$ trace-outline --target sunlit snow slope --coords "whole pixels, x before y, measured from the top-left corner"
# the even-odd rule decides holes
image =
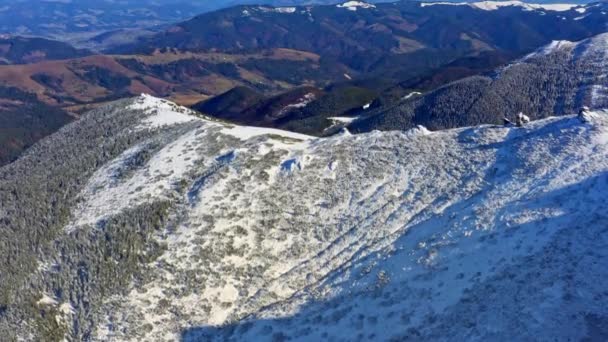
[[[125,293],[105,297],[96,310],[97,322],[90,335],[93,340],[278,341],[290,339],[306,341],[407,340],[423,341],[452,340],[606,340],[608,331],[608,113],[600,111],[533,122],[523,128],[488,126],[433,132],[420,128],[406,132],[376,132],[359,135],[342,134],[320,139],[275,130],[237,126],[207,120],[171,103],[143,95],[127,107],[123,114],[144,113],[130,131],[148,130],[154,133],[96,171],[83,188],[64,234],[102,227],[114,215],[158,200],[170,204],[171,219],[155,238],[165,248],[149,265],[148,280],[132,284]],[[62,300],[50,297],[47,305],[60,305]],[[166,134],[171,128],[180,127],[179,134]],[[143,156],[138,163],[132,163],[134,156]]]

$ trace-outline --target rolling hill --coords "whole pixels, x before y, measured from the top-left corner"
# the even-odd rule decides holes
[[[66,43],[40,38],[34,38],[4,35],[0,35],[0,65],[7,64],[27,64],[50,60],[58,60],[82,57],[92,53],[89,51],[75,48]]]

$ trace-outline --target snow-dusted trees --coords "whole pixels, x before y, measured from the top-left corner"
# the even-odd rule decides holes
[[[17,326],[29,330],[33,339],[44,341],[58,341],[63,339],[65,332],[72,331],[74,340],[80,340],[90,333],[95,313],[90,309],[103,296],[123,290],[126,283],[145,276],[141,264],[154,258],[162,247],[151,241],[150,237],[165,218],[167,203],[152,203],[111,219],[98,227],[66,233],[65,228],[71,219],[72,209],[79,204],[78,195],[94,171],[127,149],[152,137],[151,131],[125,129],[136,124],[143,114],[137,112],[125,113],[125,107],[130,101],[121,101],[94,111],[34,146],[18,161],[0,169],[0,253],[2,257],[0,265],[0,339],[13,340]],[[59,307],[61,303],[74,307],[75,325],[70,320],[61,318],[64,314]],[[134,158],[128,166],[136,167],[148,157],[142,152]],[[57,301],[57,305],[40,302],[43,292]],[[28,318],[24,325],[23,318]]]

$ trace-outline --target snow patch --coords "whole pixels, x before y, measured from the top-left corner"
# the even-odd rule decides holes
[[[349,1],[344,3],[336,5],[339,8],[345,8],[351,11],[355,11],[359,8],[367,9],[376,8],[376,6],[375,5],[360,1]]]
[[[432,132],[428,130],[425,126],[421,125],[420,125],[408,130],[403,134],[408,137],[424,136],[432,134]]]
[[[37,305],[43,305],[54,306],[58,304],[58,301],[53,297],[46,294],[43,294],[42,298],[39,301],[38,299]]]
[[[75,313],[75,311],[73,307],[70,303],[64,303],[59,306],[59,310],[62,314],[67,315],[71,315]]]
[[[259,10],[266,13],[272,12],[276,13],[287,14],[292,14],[296,12],[298,8],[294,7],[273,7],[259,6],[258,9]]]
[[[538,10],[542,10],[562,12],[568,11],[581,5],[574,4],[536,4],[517,1],[484,1],[480,2],[465,3],[461,2],[435,2],[421,3],[421,7],[425,7],[437,5],[462,6],[468,6],[482,10],[489,11],[493,11],[505,7],[519,7],[527,11]]]
[[[525,59],[530,58],[537,56],[544,56],[555,52],[560,50],[572,48],[577,44],[574,42],[563,40],[554,40],[554,41],[532,53],[523,58]]]
[[[402,100],[406,100],[412,98],[412,97],[422,95],[422,93],[420,92],[415,91],[413,92],[412,92],[402,97]]]
[[[328,117],[329,120],[334,121],[338,123],[342,123],[349,124],[356,120],[358,118],[356,117]]]
[[[306,141],[316,138],[311,136],[277,129],[259,127],[249,126],[232,126],[222,130],[222,133],[236,137],[242,140],[247,140],[255,137],[267,135],[271,135],[278,136],[291,139],[298,141]]]
[[[295,7],[280,7],[275,9],[275,12],[280,13],[285,13],[289,14],[297,12]]]
[[[128,107],[128,109],[135,110],[142,110],[149,114],[142,122],[142,127],[153,129],[168,126],[189,122],[200,119],[195,116],[193,111],[185,107],[179,106],[171,102],[151,96],[143,93],[140,97],[135,100],[133,104]]]
[[[296,103],[290,104],[286,106],[279,111],[279,116],[283,115],[283,114],[287,113],[293,109],[301,108],[305,108],[305,107],[316,99],[316,95],[313,93],[307,93],[302,97],[298,99]]]

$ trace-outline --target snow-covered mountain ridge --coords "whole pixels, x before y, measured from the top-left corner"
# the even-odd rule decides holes
[[[443,5],[456,6],[469,6],[480,10],[491,11],[506,7],[520,7],[527,11],[540,10],[563,12],[574,9],[581,13],[586,11],[586,5],[562,3],[555,3],[541,4],[518,1],[481,1],[479,2],[424,2],[420,5],[424,7],[427,6]]]
[[[535,52],[525,57],[524,60],[534,57],[544,56],[561,51],[575,51],[572,57],[573,61],[587,58],[588,59],[595,59],[596,62],[603,62],[602,66],[608,65],[608,33],[604,33],[578,42],[574,42],[563,40],[559,40],[553,41],[549,44],[539,49]]]
[[[152,233],[153,245],[130,244],[127,251],[111,252],[106,258],[122,266],[126,255],[148,256],[150,246],[162,246],[137,265],[145,270],[145,277],[134,277],[126,288],[97,297],[90,291],[51,280],[75,261],[61,248],[56,254],[40,254],[40,267],[32,277],[40,278],[39,307],[57,307],[56,319],[68,338],[106,341],[153,340],[159,341],[258,340],[509,340],[606,338],[608,318],[607,268],[608,220],[608,111],[539,120],[524,127],[483,126],[433,132],[424,129],[351,135],[347,132],[328,138],[314,138],[276,130],[237,126],[208,119],[163,100],[144,95],[128,103],[106,107],[104,122],[118,116],[130,122],[110,129],[114,135],[133,137],[127,146],[87,175],[70,211],[70,220],[55,240],[77,240],[80,235],[111,232],[124,214],[130,225],[145,227],[153,206],[162,206],[167,214]],[[93,113],[42,143],[50,146],[63,135],[82,134]],[[15,164],[0,170],[6,173],[31,159],[41,158],[36,148]],[[82,321],[91,322],[88,333]]]

